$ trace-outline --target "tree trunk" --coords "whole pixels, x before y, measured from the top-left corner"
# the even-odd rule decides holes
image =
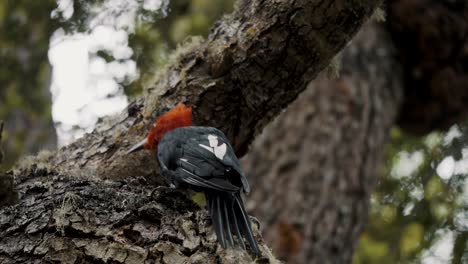
[[[160,187],[155,189],[146,183],[162,183],[163,179],[157,172],[153,155],[142,153],[129,156],[124,154],[127,147],[141,139],[157,115],[181,101],[193,105],[195,124],[216,126],[226,133],[240,155],[245,154],[249,144],[268,122],[293,100],[351,38],[369,16],[379,1],[341,0],[286,0],[282,1],[243,1],[236,12],[217,23],[207,41],[186,46],[170,66],[158,73],[156,83],[145,91],[145,95],[131,104],[126,112],[100,123],[94,132],[55,153],[43,153],[20,165],[18,169],[2,177],[15,177],[19,203],[0,209],[0,262],[5,263],[41,262],[45,261],[71,263],[97,262],[138,263],[146,262],[167,263],[243,263],[252,261],[251,256],[242,251],[222,251],[214,241],[213,233],[207,222],[206,211],[199,208],[183,192]],[[259,263],[275,262],[265,244],[261,243],[263,255]]]
[[[266,243],[273,247],[275,255],[292,263],[323,263],[325,259],[333,263],[350,262],[354,246],[366,220],[368,200],[379,172],[379,166],[390,126],[396,124],[401,126],[408,132],[427,133],[435,129],[443,129],[466,119],[468,109],[465,102],[467,97],[466,83],[468,72],[464,64],[468,55],[468,2],[462,1],[417,0],[413,1],[391,0],[388,4],[388,24],[369,25],[358,34],[343,54],[341,78],[333,81],[319,80],[312,82],[307,90],[272,124],[266,128],[243,161],[248,174],[256,187],[248,206],[260,220]]]
[[[306,91],[271,124],[265,130],[263,135],[258,138],[248,155],[243,160],[243,165],[255,188],[249,201],[249,206],[260,220],[267,244],[273,247],[274,254],[290,263],[351,263],[354,248],[367,218],[368,201],[379,171],[379,166],[390,127],[394,123],[402,98],[402,74],[401,67],[395,60],[395,51],[382,24],[368,23],[343,52],[341,77],[336,80],[320,79],[312,82]]]

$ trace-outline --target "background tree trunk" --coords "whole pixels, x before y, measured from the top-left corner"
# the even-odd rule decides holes
[[[185,48],[169,67],[158,74],[157,82],[145,91],[145,95],[131,104],[125,113],[102,122],[94,132],[55,153],[42,153],[3,177],[14,177],[20,202],[12,206],[0,208],[0,261],[7,263],[53,261],[69,263],[96,262],[140,263],[144,261],[162,263],[177,263],[181,260],[196,263],[244,263],[252,260],[245,252],[219,250],[212,234],[206,227],[206,212],[195,205],[182,192],[161,187],[154,190],[146,182],[161,183],[152,155],[141,153],[129,156],[124,154],[127,147],[143,137],[156,116],[181,101],[193,105],[195,124],[215,126],[223,130],[231,140],[239,155],[245,154],[249,144],[268,122],[293,100],[345,45],[372,13],[379,1],[341,0],[318,1],[300,0],[290,1],[243,1],[237,11],[216,24],[208,40]],[[262,242],[264,258],[257,260],[261,263],[275,262]],[[132,181],[135,176],[144,176]]]
[[[350,263],[355,245],[367,219],[368,202],[377,177],[385,144],[391,127],[395,120],[402,100],[402,75],[401,66],[395,59],[395,50],[382,24],[368,23],[343,52],[341,75],[337,80],[321,79],[311,82],[307,90],[272,123],[256,141],[248,155],[243,160],[243,165],[255,189],[249,201],[249,206],[260,220],[266,241],[273,247],[274,254],[290,263]]]
[[[466,120],[466,83],[468,72],[466,68],[468,35],[468,2],[462,1],[418,0],[414,1],[392,0],[388,2],[388,24],[366,25],[343,52],[341,76],[338,80],[314,80],[305,92],[259,136],[248,155],[243,160],[243,164],[256,187],[248,206],[260,220],[264,236],[268,244],[273,247],[275,255],[292,263],[323,263],[324,259],[340,263],[351,261],[354,246],[366,221],[368,201],[379,173],[379,166],[389,130],[392,125],[399,125],[408,132],[427,133],[435,129],[445,129],[458,122]]]

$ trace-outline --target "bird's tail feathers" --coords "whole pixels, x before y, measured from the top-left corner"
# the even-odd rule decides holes
[[[250,218],[246,211],[242,200],[239,193],[215,192],[210,192],[206,193],[209,209],[213,224],[213,226],[219,242],[223,248],[239,246],[244,249],[246,248],[244,241],[244,238],[255,255],[261,255],[259,247],[252,231]]]

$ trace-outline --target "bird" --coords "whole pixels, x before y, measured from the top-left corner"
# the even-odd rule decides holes
[[[173,108],[161,116],[155,121],[146,138],[129,149],[127,154],[144,149],[155,153],[160,166],[161,174],[176,188],[188,188],[194,191],[204,193],[207,201],[207,206],[218,241],[224,249],[238,247],[246,250],[248,244],[250,252],[257,256],[262,255],[253,232],[251,221],[244,206],[241,193],[248,194],[251,189],[232,146],[223,132],[213,127],[192,125],[192,108],[180,102]]]

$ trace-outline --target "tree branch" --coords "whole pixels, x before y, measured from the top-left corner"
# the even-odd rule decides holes
[[[162,187],[150,190],[144,178],[115,181],[95,181],[69,178],[33,165],[30,169],[16,172],[24,176],[17,187],[21,195],[21,203],[0,209],[0,263],[34,263],[39,261],[66,263],[186,263],[249,263],[254,261],[244,250],[222,250],[218,244],[206,210],[202,210],[183,191]],[[262,242],[262,247],[265,257],[258,259],[259,263],[274,263],[274,259]]]
[[[127,147],[141,139],[157,116],[179,102],[185,102],[194,106],[194,120],[197,125],[205,125],[217,127],[227,134],[240,157],[246,152],[250,143],[266,124],[303,91],[311,79],[326,66],[333,57],[351,38],[368,18],[379,1],[343,0],[314,1],[304,0],[284,1],[244,1],[237,11],[217,23],[206,41],[189,47],[166,69],[159,74],[155,83],[145,91],[145,95],[131,104],[127,112],[110,121],[101,124],[94,132],[60,151],[52,160],[53,164],[68,174],[83,175],[88,177],[123,178],[133,175],[143,175],[157,181],[156,170],[148,170],[149,164],[155,164],[146,153],[131,156],[123,155]]]

